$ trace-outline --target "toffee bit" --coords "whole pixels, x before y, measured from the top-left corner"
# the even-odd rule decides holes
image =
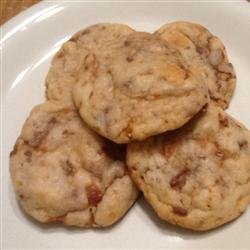
[[[101,191],[96,185],[92,184],[92,185],[87,186],[85,189],[87,193],[87,197],[89,205],[92,206],[96,206],[102,199],[103,195]]]
[[[172,188],[180,190],[185,185],[186,181],[187,174],[188,175],[189,175],[191,171],[187,168],[183,170],[178,174],[171,179],[170,184],[170,185]]]
[[[174,213],[180,216],[187,216],[188,214],[188,210],[184,208],[177,206],[178,207],[173,207],[173,213]]]

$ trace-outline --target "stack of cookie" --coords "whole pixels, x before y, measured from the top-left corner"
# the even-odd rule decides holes
[[[10,171],[17,196],[24,210],[34,218],[42,222],[60,221],[67,225],[86,227],[104,227],[112,225],[124,215],[135,201],[140,190],[160,218],[170,223],[194,230],[208,230],[219,226],[238,217],[247,207],[250,201],[250,132],[241,124],[235,120],[224,111],[228,106],[235,87],[235,73],[221,41],[200,25],[184,22],[175,22],[163,26],[153,34],[136,31],[125,25],[117,24],[97,24],[75,34],[60,50],[55,56],[46,80],[46,91],[47,101],[33,109],[25,124],[10,156]]]

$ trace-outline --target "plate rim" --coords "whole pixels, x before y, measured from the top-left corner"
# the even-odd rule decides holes
[[[6,33],[13,29],[20,20],[25,20],[28,16],[33,14],[39,10],[39,11],[43,10],[47,7],[52,5],[61,6],[59,5],[65,6],[65,2],[50,2],[42,1],[38,3],[37,3],[29,8],[20,13],[16,16],[5,23],[0,27],[0,28],[4,30],[4,33]],[[1,144],[1,164],[3,160],[3,148]],[[1,97],[7,98],[6,93],[1,92]],[[243,1],[225,1],[228,2],[245,2],[245,0],[241,0]],[[10,39],[15,39],[15,34],[9,38]],[[1,217],[1,225],[3,225],[4,219],[2,221],[2,215]],[[2,109],[3,109],[3,105],[1,105],[1,114],[3,114]],[[1,129],[3,129],[2,123],[3,121],[1,118]],[[2,180],[3,176],[1,174],[1,185],[3,184]],[[1,201],[1,212],[2,212],[3,201],[2,203]],[[103,3],[104,2],[115,2],[113,1],[101,1]],[[8,42],[8,40],[5,40],[3,44]],[[156,2],[154,1],[144,1],[147,2]],[[1,142],[3,138],[1,133],[1,135]],[[72,3],[68,3],[70,7]],[[208,2],[215,2],[213,1],[205,1]],[[201,2],[199,1],[192,1],[195,2]],[[217,1],[220,2],[226,2],[224,1]],[[3,196],[1,194],[1,200]],[[17,30],[17,34],[18,32],[20,30]],[[183,2],[187,2],[185,1],[180,1]],[[176,1],[172,1],[170,2],[174,2]],[[2,168],[1,166],[1,170],[2,172]],[[97,1],[97,2],[101,2],[99,1]],[[29,28],[28,26],[27,29]],[[2,192],[2,187],[1,190]]]

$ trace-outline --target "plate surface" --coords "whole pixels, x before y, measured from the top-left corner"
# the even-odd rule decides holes
[[[186,249],[200,249],[225,248],[230,249],[250,248],[250,209],[237,220],[209,233],[195,233],[174,227],[159,220],[152,210],[141,198],[129,212],[124,219],[111,228],[103,230],[87,230],[73,229],[57,226],[40,225],[26,216],[17,204],[10,180],[8,166],[8,155],[21,129],[23,123],[33,106],[44,101],[44,81],[52,57],[61,45],[65,41],[75,32],[89,25],[100,22],[112,22],[125,23],[138,30],[153,31],[165,23],[177,20],[184,20],[197,22],[205,26],[212,32],[220,37],[226,46],[230,58],[236,69],[238,80],[235,94],[228,112],[250,128],[250,117],[249,113],[250,101],[250,4],[245,1],[229,2],[190,2],[186,1],[164,2],[76,2],[51,1],[39,3],[16,17],[1,27],[2,31],[1,42],[2,64],[1,79],[2,85],[1,94],[3,99],[2,108],[2,121],[3,127],[2,134],[1,181],[2,193],[1,197],[2,217],[2,243],[4,249],[107,249],[156,249],[160,248],[169,249],[179,248]]]

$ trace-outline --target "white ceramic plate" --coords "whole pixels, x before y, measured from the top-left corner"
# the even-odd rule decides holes
[[[1,147],[2,155],[2,178],[1,182],[2,190],[1,200],[2,212],[2,243],[4,249],[81,249],[85,248],[128,249],[156,249],[160,248],[169,249],[177,248],[190,249],[235,248],[250,248],[250,209],[237,220],[216,230],[206,233],[194,233],[171,226],[159,220],[149,206],[141,198],[129,212],[124,219],[111,228],[103,230],[91,230],[69,229],[64,227],[43,225],[36,223],[25,215],[17,204],[10,180],[8,169],[8,156],[25,119],[33,106],[44,101],[44,80],[48,70],[51,59],[62,43],[78,30],[89,25],[100,22],[118,22],[127,24],[138,30],[153,31],[165,23],[177,20],[186,20],[200,23],[219,36],[226,45],[229,56],[236,68],[238,79],[236,91],[228,112],[243,122],[246,126],[250,127],[250,118],[249,114],[250,98],[250,4],[245,1],[223,2],[132,2],[68,2],[49,1],[38,4],[14,18],[2,27],[1,45],[2,59],[2,88],[1,92],[3,99],[2,107],[3,115],[3,143]]]

